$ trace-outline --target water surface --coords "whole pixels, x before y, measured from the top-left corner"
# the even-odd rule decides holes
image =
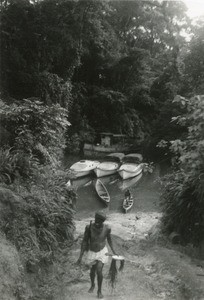
[[[75,204],[76,212],[76,217],[80,218],[85,217],[94,216],[95,211],[103,209],[112,212],[120,212],[122,217],[123,212],[122,207],[122,203],[124,198],[124,194],[126,189],[130,189],[134,199],[134,204],[132,208],[131,212],[136,213],[139,211],[146,212],[151,212],[158,211],[159,209],[160,184],[159,184],[158,180],[163,173],[163,170],[160,165],[156,165],[156,166],[152,174],[140,174],[140,175],[130,179],[122,180],[118,174],[102,177],[100,179],[106,187],[109,193],[111,198],[110,203],[108,207],[101,201],[96,192],[95,187],[96,178],[94,174],[90,176],[86,176],[75,180],[71,180],[70,182],[72,186],[77,192],[77,200]],[[77,161],[76,157],[74,162]]]

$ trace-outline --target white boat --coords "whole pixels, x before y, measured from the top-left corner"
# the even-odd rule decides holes
[[[75,178],[81,177],[84,176],[91,174],[94,169],[95,169],[100,162],[99,161],[87,160],[80,160],[72,165],[69,170],[71,175]]]
[[[118,185],[119,189],[123,191],[127,189],[128,188],[135,186],[136,186],[136,185],[140,180],[143,175],[143,173],[140,173],[140,174],[134,177],[129,178],[125,180],[122,179],[122,178],[118,181]]]
[[[114,174],[115,173],[117,173],[117,171],[119,168],[122,162],[122,160],[125,155],[122,153],[113,153],[106,156],[104,161],[97,165],[97,166],[94,170],[95,173],[97,177],[101,177]]]
[[[98,195],[101,200],[107,205],[109,204],[110,200],[110,196],[105,186],[101,181],[102,180],[97,179],[96,181],[95,188]]]
[[[134,177],[142,173],[143,169],[143,165],[142,161],[143,159],[141,154],[134,153],[132,154],[128,154],[124,157],[123,162],[123,163],[118,170],[119,175],[123,178],[121,179],[126,179]]]

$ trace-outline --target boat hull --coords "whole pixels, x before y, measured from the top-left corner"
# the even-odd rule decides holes
[[[122,179],[126,179],[131,178],[137,176],[142,173],[143,169],[143,165],[141,164],[137,165],[131,164],[125,164],[123,165],[119,168],[118,172]]]
[[[79,172],[81,171],[77,171],[71,170],[71,172],[73,176],[73,177],[80,178],[78,177],[83,177],[91,174],[92,172],[92,170],[86,171],[82,172],[84,171]]]
[[[119,187],[122,191],[127,189],[131,187],[136,185],[140,180],[143,174],[144,173],[140,173],[140,174],[134,177],[131,177],[124,180],[121,178],[122,179],[118,181],[118,185]]]
[[[85,143],[83,151],[85,156],[89,157],[93,156],[98,157],[103,157],[105,155],[110,154],[114,152],[128,152],[130,147],[128,146],[123,147],[125,146],[116,145],[111,147],[111,146],[109,147],[101,145],[94,145]]]
[[[101,177],[111,175],[117,173],[118,167],[119,169],[119,164],[110,162],[104,162],[102,163],[95,168],[94,171],[97,177]]]
[[[102,170],[97,168],[97,169],[94,170],[95,173],[98,178],[111,175],[117,173],[117,169],[113,170]]]

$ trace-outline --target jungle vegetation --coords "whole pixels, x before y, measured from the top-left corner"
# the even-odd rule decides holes
[[[60,158],[64,150],[70,153],[78,150],[84,141],[93,141],[98,133],[104,131],[127,134],[141,147],[146,156],[155,159],[168,157],[171,161],[174,173],[165,182],[163,201],[164,213],[163,224],[166,232],[178,231],[187,242],[200,243],[204,225],[204,150],[204,97],[196,95],[204,95],[204,20],[200,19],[197,23],[192,23],[185,13],[187,7],[180,1],[133,1],[9,0],[1,0],[1,93],[0,114],[1,138],[0,161],[0,179],[2,186],[21,196],[23,200],[22,208],[14,213],[9,224],[1,220],[1,228],[14,243],[23,251],[28,250],[29,262],[40,260],[40,251],[44,251],[44,257],[52,257],[54,247],[62,245],[64,240],[71,240],[73,229],[73,212],[69,200],[76,196],[65,189],[66,175],[60,164]],[[25,232],[16,228],[27,228],[28,212],[32,217],[30,221],[32,232]],[[35,249],[32,260],[30,257],[31,249]]]

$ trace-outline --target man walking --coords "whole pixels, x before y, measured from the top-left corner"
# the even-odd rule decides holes
[[[103,298],[102,292],[103,272],[102,274],[104,264],[108,262],[108,250],[106,246],[106,239],[114,255],[115,253],[112,243],[111,233],[111,229],[108,225],[104,224],[105,219],[106,221],[106,216],[104,212],[95,212],[95,219],[94,223],[86,226],[83,239],[81,246],[80,256],[77,262],[80,264],[83,256],[84,252],[87,251],[87,263],[92,266],[90,272],[91,286],[88,292],[92,293],[95,287],[95,276],[97,275],[98,288],[97,295],[99,299]]]

